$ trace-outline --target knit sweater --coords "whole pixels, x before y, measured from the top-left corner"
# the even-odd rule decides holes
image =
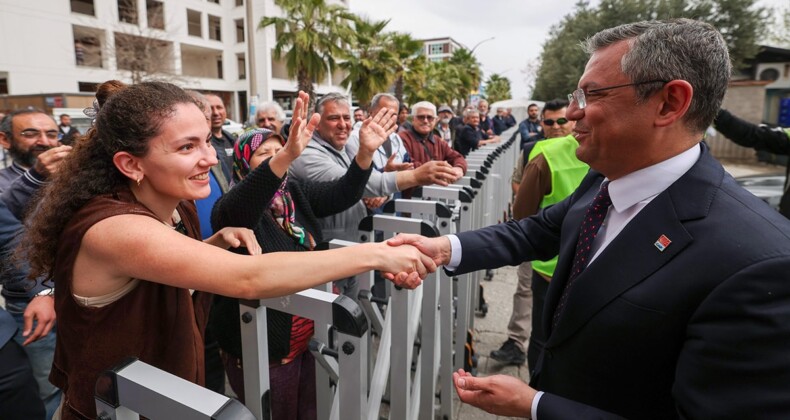
[[[212,225],[215,231],[228,226],[252,228],[264,253],[287,251],[304,251],[309,250],[298,243],[283,230],[270,211],[268,205],[283,180],[272,172],[267,159],[215,203],[212,213]],[[323,240],[318,218],[326,217],[345,210],[360,201],[371,170],[362,170],[353,160],[345,176],[330,182],[303,182],[289,178],[287,186],[294,203],[296,224],[312,234],[317,244]],[[241,341],[238,299],[216,296],[210,319],[211,324],[221,348],[235,357],[241,357]],[[269,361],[278,361],[289,354],[292,316],[278,311],[267,309],[267,318],[269,353]]]

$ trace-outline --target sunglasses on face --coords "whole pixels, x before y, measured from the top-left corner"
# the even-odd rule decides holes
[[[416,115],[414,118],[418,120],[424,120],[422,121],[432,122],[437,117],[430,115]]]
[[[555,120],[551,119],[547,119],[543,120],[543,123],[548,126],[553,126],[555,123],[559,125],[564,125],[568,123],[568,119],[564,118],[559,118]]]

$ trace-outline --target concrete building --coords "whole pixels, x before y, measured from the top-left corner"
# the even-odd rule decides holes
[[[97,84],[110,79],[132,82],[150,78],[169,80],[186,88],[220,93],[229,105],[229,117],[239,120],[246,119],[249,85],[248,77],[250,55],[247,44],[247,12],[244,0],[0,0],[0,94],[17,95],[93,92]],[[253,41],[257,91],[261,101],[277,100],[287,109],[291,108],[297,85],[295,81],[288,78],[285,64],[272,59],[272,49],[275,43],[275,29],[270,27],[256,30]],[[272,0],[250,0],[251,4],[251,20],[256,27],[263,16],[278,16],[282,13]],[[342,90],[338,84],[344,77],[336,72],[316,87],[319,94]],[[332,3],[347,5],[348,0],[328,0]]]
[[[424,54],[429,61],[447,61],[452,56],[453,52],[459,49],[465,48],[464,46],[453,39],[449,37],[445,37],[441,38],[436,38],[421,40],[424,45]]]

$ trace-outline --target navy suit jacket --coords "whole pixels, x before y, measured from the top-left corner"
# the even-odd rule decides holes
[[[702,144],[703,153],[697,163],[681,178],[651,201],[576,279],[557,327],[552,330],[551,320],[568,276],[581,221],[604,176],[591,170],[574,195],[532,217],[458,235],[462,248],[462,258],[456,274],[560,255],[546,299],[543,324],[549,336],[530,385],[545,392],[538,406],[538,420],[577,418],[790,418],[790,221],[736,184]],[[654,244],[662,234],[672,241],[662,253]]]

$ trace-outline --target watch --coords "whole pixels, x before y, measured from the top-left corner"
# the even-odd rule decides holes
[[[42,290],[35,295],[35,297],[46,296],[54,296],[54,288],[47,288]]]

